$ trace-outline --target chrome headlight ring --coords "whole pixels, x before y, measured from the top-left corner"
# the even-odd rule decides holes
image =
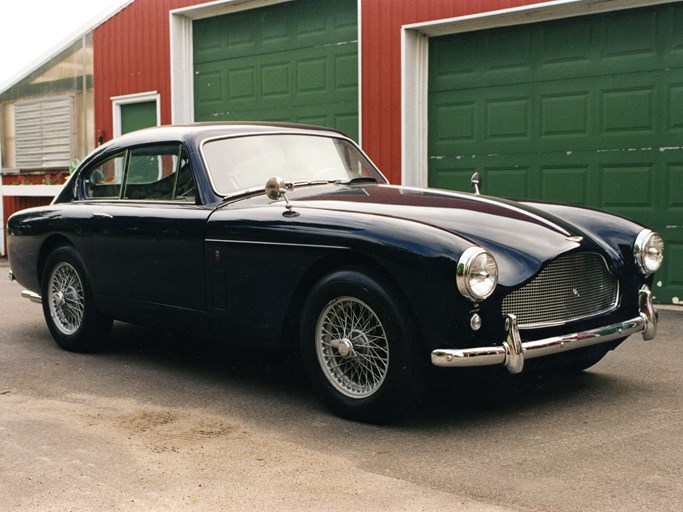
[[[660,268],[663,260],[664,243],[662,238],[659,234],[648,229],[643,229],[636,238],[634,245],[634,256],[638,267],[643,274],[652,274]]]
[[[495,260],[491,254],[481,247],[473,246],[465,250],[458,261],[456,279],[458,289],[462,295],[475,302],[483,300],[489,297],[495,290],[498,280],[498,268]]]

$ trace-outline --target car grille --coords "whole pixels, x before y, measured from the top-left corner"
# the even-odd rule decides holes
[[[604,260],[600,255],[593,253],[576,253],[559,257],[553,261],[533,280],[521,288],[511,293],[502,301],[502,313],[516,315],[519,328],[539,327],[559,324],[605,313],[615,308],[617,304],[619,287],[617,279],[610,273]]]

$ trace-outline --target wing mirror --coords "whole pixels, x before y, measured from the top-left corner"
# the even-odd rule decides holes
[[[267,180],[265,187],[265,192],[267,197],[272,200],[277,200],[283,197],[287,200],[286,196],[287,186],[286,182],[281,178],[276,176]]]
[[[268,198],[274,201],[282,198],[285,200],[287,211],[282,214],[286,217],[294,217],[299,215],[299,213],[292,211],[292,207],[286,195],[287,191],[291,190],[293,187],[292,183],[285,182],[281,177],[275,176],[267,180],[265,187],[265,193]]]

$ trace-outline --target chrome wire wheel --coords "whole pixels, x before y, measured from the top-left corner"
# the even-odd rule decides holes
[[[83,284],[76,269],[70,263],[62,262],[55,266],[49,276],[47,300],[51,317],[56,328],[64,335],[73,335],[83,324],[85,308]]]
[[[383,326],[376,314],[366,303],[353,297],[337,297],[326,305],[319,317],[316,329],[316,352],[321,369],[326,378],[339,392],[348,397],[358,399],[369,397],[380,389],[386,377],[389,363],[389,343]]]

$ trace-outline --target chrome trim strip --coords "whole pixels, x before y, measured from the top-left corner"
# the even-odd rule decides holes
[[[210,239],[205,240],[205,242],[209,243],[225,243],[236,244],[259,245],[267,245],[276,246],[295,247],[314,248],[321,249],[349,250],[351,247],[343,246],[308,244],[304,244],[280,242],[255,241],[245,240],[232,240]]]
[[[22,299],[23,298],[29,299],[32,302],[40,304],[42,304],[42,300],[41,296],[29,290],[22,290],[21,295]]]
[[[523,368],[524,360],[550,355],[624,338],[636,333],[641,332],[645,340],[650,340],[655,337],[658,318],[653,306],[651,291],[645,286],[639,291],[640,311],[639,316],[626,321],[586,331],[538,340],[519,343],[520,335],[514,315],[508,315],[506,322],[507,338],[500,346],[478,347],[463,349],[437,349],[431,352],[432,365],[443,367],[464,367],[487,366],[500,364],[505,365],[510,373],[520,373]]]

